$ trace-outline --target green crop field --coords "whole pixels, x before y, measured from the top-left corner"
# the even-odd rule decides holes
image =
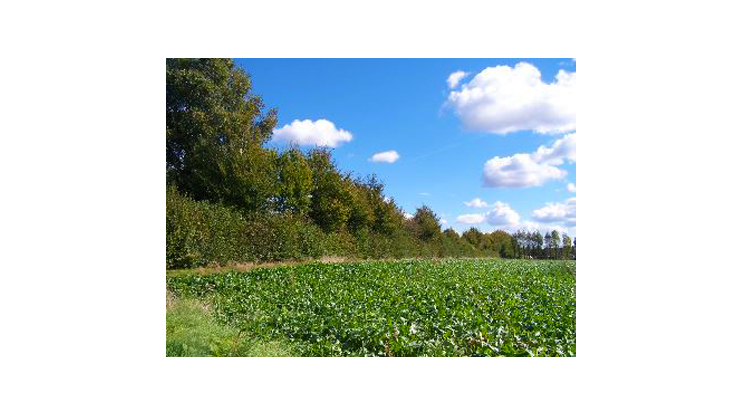
[[[544,261],[488,259],[459,259],[455,260],[425,260],[381,261],[327,264],[319,263],[258,269],[247,272],[230,272],[207,275],[194,273],[167,275],[167,288],[179,299],[200,301],[210,307],[210,314],[217,325],[236,333],[236,337],[282,344],[291,355],[314,356],[576,356],[576,281],[574,261]],[[168,314],[167,355],[170,349],[169,318]],[[231,351],[231,339],[229,337],[225,351]]]

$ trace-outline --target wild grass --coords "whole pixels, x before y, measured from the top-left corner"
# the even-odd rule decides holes
[[[167,292],[166,329],[166,356],[170,357],[233,356],[256,357],[271,357],[294,356],[298,354],[289,343],[277,340],[259,340],[250,338],[235,328],[217,323],[213,317],[213,310],[207,302],[190,298],[178,298]]]

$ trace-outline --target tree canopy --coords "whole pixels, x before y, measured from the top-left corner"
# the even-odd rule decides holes
[[[251,84],[250,78],[230,59],[166,59],[166,161],[168,181],[174,182],[180,189],[198,199],[216,200],[254,210],[267,210],[271,205],[269,200],[274,194],[274,172],[267,172],[274,169],[275,155],[273,151],[262,148],[261,144],[269,139],[276,124],[276,110],[272,109],[263,114],[264,106],[261,97],[250,94]]]

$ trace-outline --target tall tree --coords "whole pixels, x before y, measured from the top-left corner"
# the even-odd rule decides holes
[[[462,236],[468,242],[477,249],[480,250],[482,241],[483,234],[480,230],[475,227],[471,227],[471,228],[464,232]]]
[[[308,162],[312,170],[313,180],[312,200],[309,215],[320,227],[329,232],[340,231],[346,226],[351,212],[352,198],[351,193],[332,160],[330,150],[319,148],[309,151]]]
[[[303,155],[298,148],[294,147],[285,152],[278,158],[277,165],[279,174],[278,185],[276,191],[276,198],[277,210],[281,212],[290,212],[304,215],[308,212],[311,201],[311,195],[313,186],[312,175],[312,171]]]
[[[456,231],[451,228],[448,228],[444,230],[443,233],[444,236],[453,240],[456,240],[460,238],[460,236]]]
[[[572,240],[565,232],[562,237],[563,247],[563,257],[567,259],[571,258],[572,252]]]
[[[558,258],[559,258],[560,242],[560,236],[558,231],[554,229],[551,233],[551,247],[553,251],[553,257]]]
[[[548,232],[544,235],[545,255],[548,258],[552,257],[551,256],[552,244],[551,235],[551,234],[552,233]]]
[[[429,240],[437,238],[441,235],[441,228],[436,215],[428,206],[424,205],[417,209],[412,220],[412,222],[416,228],[416,236],[422,240]]]
[[[532,237],[532,241],[534,245],[534,252],[536,257],[538,257],[542,256],[543,247],[545,238],[541,235],[540,230],[539,232],[538,230],[533,233]]]
[[[370,194],[366,185],[363,181],[352,179],[349,174],[344,180],[345,186],[348,192],[350,212],[347,225],[351,233],[355,233],[363,229],[369,229],[373,226],[375,218],[375,214],[370,201]]]
[[[266,210],[272,206],[271,198],[274,194],[275,180],[274,166],[275,152],[262,148],[261,144],[269,139],[276,124],[276,111],[272,109],[263,115],[264,105],[260,97],[250,94],[251,82],[247,74],[230,59],[166,59],[166,158],[167,180],[195,198],[226,202],[251,210]]]
[[[384,184],[377,179],[376,175],[372,174],[359,183],[366,188],[367,205],[373,214],[372,228],[376,232],[386,234],[391,234],[395,232],[397,228],[401,226],[402,213],[391,199],[386,198],[383,192],[384,188]]]

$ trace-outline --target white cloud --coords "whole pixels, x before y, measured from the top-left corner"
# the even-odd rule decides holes
[[[492,225],[499,226],[503,226],[512,227],[520,224],[520,215],[507,204],[499,201],[494,204],[492,209],[487,213],[487,222]]]
[[[576,197],[572,197],[563,202],[550,202],[540,209],[534,210],[532,214],[535,221],[546,223],[559,223],[571,227],[576,226]]]
[[[488,203],[484,201],[477,197],[470,201],[464,203],[466,206],[474,208],[483,208],[488,207]]]
[[[389,203],[393,201],[392,197],[384,197],[383,201],[386,203]]]
[[[452,89],[456,87],[460,82],[463,78],[464,78],[469,74],[466,72],[462,71],[458,71],[454,72],[448,77],[447,82],[450,88]]]
[[[442,225],[444,225],[448,223],[448,221],[446,219],[442,218],[440,220],[439,218],[439,223]]]
[[[573,132],[555,141],[554,142],[551,147],[540,146],[533,155],[533,159],[538,162],[547,163],[553,165],[561,165],[566,159],[572,162],[576,162],[576,132]]]
[[[486,222],[486,215],[482,214],[463,214],[465,215],[460,215],[456,218],[457,222],[461,223],[470,224],[478,224]]]
[[[570,228],[575,229],[575,198],[570,198],[562,204],[556,203],[547,203],[545,207],[533,212],[533,220],[523,220],[520,216],[509,204],[498,201],[493,204],[490,210],[482,214],[465,214],[457,217],[457,222],[470,225],[488,223],[492,227],[486,229],[486,233],[499,229],[509,232],[515,232],[519,230],[547,232],[553,230],[568,233]],[[563,206],[564,211],[560,212],[557,208]]]
[[[425,196],[429,196],[432,195],[428,192],[419,192],[418,195]]]
[[[560,169],[548,164],[540,164],[534,161],[529,154],[516,154],[510,157],[494,157],[485,163],[483,171],[483,177],[484,185],[490,187],[497,187],[514,188],[536,186],[540,186],[548,180],[555,179],[561,179],[566,175],[566,171]]]
[[[414,215],[407,212],[404,212],[404,217],[407,219],[411,219],[415,216]]]
[[[531,130],[538,133],[555,133],[576,130],[576,73],[562,70],[558,72],[554,81],[549,83],[543,81],[540,71],[532,64],[521,62],[512,67],[500,65],[484,69],[460,89],[450,93],[447,103],[461,120],[464,126],[470,130],[503,134],[524,130]]]
[[[576,191],[576,187],[574,183],[568,183],[567,186],[567,191],[570,192],[575,193]]]
[[[565,233],[572,236],[572,230],[575,228],[574,225],[566,226],[561,225],[557,224],[545,224],[532,221],[523,221],[513,232],[520,230],[533,232],[538,231],[545,235],[546,232],[550,232],[554,230],[558,231],[560,234]]]
[[[395,150],[386,151],[374,154],[370,159],[370,161],[377,162],[383,162],[392,163],[399,159],[399,154]]]
[[[273,141],[289,142],[301,145],[314,145],[330,147],[336,147],[341,143],[350,141],[354,138],[351,133],[343,129],[336,128],[334,123],[325,119],[313,121],[307,119],[305,120],[295,120],[291,123],[274,130],[273,135]]]
[[[457,221],[461,223],[472,224],[478,224],[486,222],[491,225],[498,226],[513,227],[520,224],[520,215],[509,206],[509,204],[498,201],[493,204],[492,209],[482,214],[465,214],[457,217]]]
[[[557,140],[549,147],[541,146],[533,153],[520,153],[505,157],[496,156],[485,163],[483,170],[483,182],[486,187],[519,188],[539,186],[550,180],[561,179],[566,176],[567,172],[557,167],[566,160],[572,162],[576,161],[576,133],[571,133]]]

